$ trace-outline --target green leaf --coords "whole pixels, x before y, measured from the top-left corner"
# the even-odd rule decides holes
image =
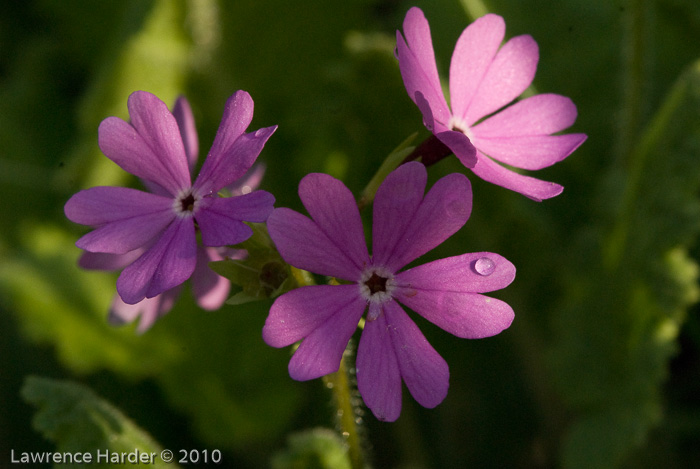
[[[121,328],[110,327],[106,320],[110,300],[115,293],[114,274],[81,271],[76,265],[79,250],[73,246],[74,237],[54,227],[26,225],[23,245],[7,256],[0,265],[0,300],[9,311],[17,311],[23,331],[35,342],[53,345],[60,361],[70,369],[84,374],[107,368],[128,379],[149,377],[158,383],[169,402],[192,418],[192,428],[200,437],[219,448],[244,450],[252,442],[274,439],[296,412],[295,404],[301,397],[299,386],[289,378],[286,368],[287,355],[264,344],[260,332],[269,305],[262,302],[235,308],[227,306],[216,312],[202,312],[187,294],[180,299],[173,310],[143,336],[135,334],[134,325]]]
[[[560,310],[555,322],[557,337],[551,351],[557,382],[566,401],[575,413],[563,446],[563,465],[568,468],[615,467],[643,442],[648,432],[661,418],[661,388],[668,373],[668,363],[676,349],[676,336],[690,306],[698,300],[698,266],[687,252],[700,233],[700,112],[700,65],[698,61],[679,78],[636,146],[630,166],[613,168],[612,176],[619,183],[608,192],[614,214],[613,225],[601,232],[599,240],[600,256],[594,256],[590,250],[576,264],[581,268],[569,278],[568,302]]]
[[[161,460],[160,455],[162,448],[145,432],[112,405],[93,393],[90,389],[72,382],[30,376],[26,378],[25,383],[21,391],[22,397],[38,409],[33,421],[35,429],[56,444],[56,452],[65,453],[91,453],[93,462],[104,462],[99,467],[124,467],[124,462],[118,459],[140,454],[148,459],[137,459],[136,461],[150,461],[149,465],[157,468],[176,467]],[[82,467],[82,464],[65,464],[56,467]],[[16,459],[20,459],[21,455],[15,455]]]
[[[340,437],[334,432],[328,429],[319,428],[296,433],[289,436],[287,449],[279,452],[273,457],[271,467],[275,469],[351,469],[347,448]]]

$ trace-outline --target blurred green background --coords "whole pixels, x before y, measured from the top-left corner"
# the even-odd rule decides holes
[[[363,423],[373,466],[398,468],[525,467],[700,467],[700,322],[697,315],[700,200],[700,5],[696,0],[461,0],[347,0],[343,2],[312,0],[35,1],[5,2],[0,15],[0,291],[0,467],[8,464],[11,452],[81,447],[70,435],[81,412],[56,413],[32,423],[38,403],[63,394],[42,381],[24,381],[29,374],[81,383],[113,404],[164,448],[221,449],[225,467],[268,467],[273,454],[285,451],[290,434],[318,427],[334,428],[332,399],[320,380],[296,383],[287,376],[288,351],[266,347],[260,336],[270,301],[203,313],[186,292],[173,310],[142,337],[132,327],[112,328],[105,320],[117,276],[79,271],[74,241],[86,230],[65,220],[62,205],[75,191],[95,185],[135,185],[135,181],[99,152],[96,126],[107,116],[127,117],[126,99],[133,90],[148,90],[171,105],[179,93],[187,95],[195,113],[202,158],[213,140],[226,98],[239,88],[250,92],[256,105],[252,128],[280,125],[260,156],[268,168],[262,187],[276,194],[277,205],[300,209],[296,186],[307,172],[326,172],[343,179],[357,195],[389,152],[414,131],[426,138],[419,112],[405,93],[393,52],[396,32],[410,6],[420,6],[431,24],[438,65],[445,78],[456,38],[472,19],[490,10],[505,17],[508,37],[530,33],[540,45],[540,62],[533,90],[568,95],[578,105],[579,117],[571,131],[588,133],[588,141],[567,160],[536,175],[565,185],[561,196],[540,204],[472,177],[475,210],[464,229],[422,260],[476,251],[496,251],[512,261],[519,271],[513,285],[494,295],[511,303],[517,315],[512,326],[497,337],[476,341],[459,340],[423,321],[417,323],[451,367],[451,389],[445,401],[433,411],[421,408],[405,393],[403,414],[395,424],[379,423],[368,413]],[[430,180],[464,168],[452,157],[430,168]],[[98,398],[69,388],[66,393],[82,403]]]

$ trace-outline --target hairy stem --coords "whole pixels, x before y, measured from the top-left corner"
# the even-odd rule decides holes
[[[339,429],[347,444],[352,468],[357,469],[366,467],[366,459],[363,449],[362,426],[362,415],[361,402],[354,384],[354,377],[352,372],[353,352],[354,348],[351,341],[346,349],[337,372],[324,376],[323,380],[327,387],[332,391],[334,403],[336,407],[336,418]]]

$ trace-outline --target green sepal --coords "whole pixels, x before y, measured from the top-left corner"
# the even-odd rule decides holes
[[[253,230],[253,235],[246,241],[235,247],[246,250],[248,254],[246,258],[242,260],[227,259],[222,261],[211,262],[209,266],[215,272],[231,281],[234,287],[238,287],[238,291],[228,300],[227,304],[238,305],[250,302],[276,297],[296,287],[296,282],[289,266],[281,257],[270,238],[265,225],[250,223],[249,225]]]

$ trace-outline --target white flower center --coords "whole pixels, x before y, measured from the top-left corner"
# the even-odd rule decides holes
[[[396,286],[393,274],[386,268],[379,266],[373,266],[365,269],[358,283],[362,297],[371,303],[383,303],[391,299]]]
[[[194,215],[200,205],[201,197],[194,193],[191,188],[182,191],[174,200],[172,207],[177,216],[182,218],[194,216]]]
[[[472,138],[472,134],[468,125],[458,117],[452,116],[449,122],[447,127],[451,130],[460,132],[464,134],[471,140]]]

